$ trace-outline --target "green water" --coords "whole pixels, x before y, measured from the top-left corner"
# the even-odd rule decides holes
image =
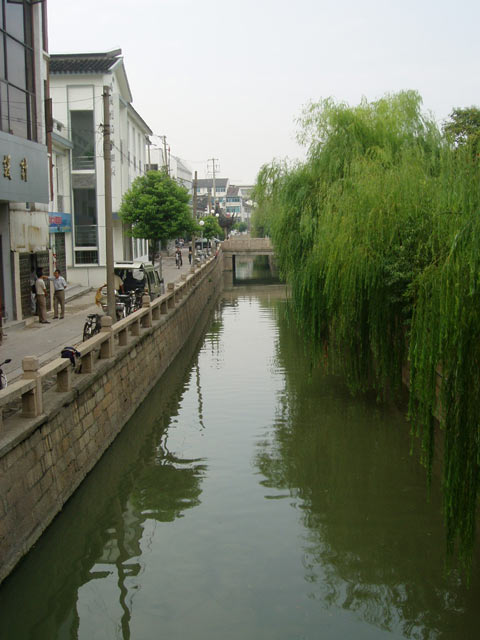
[[[469,590],[458,575],[444,573],[444,537],[437,484],[427,501],[424,472],[410,452],[409,430],[399,409],[377,406],[374,398],[353,398],[340,380],[309,369],[300,340],[287,321],[284,301],[274,288],[262,294],[231,292],[219,303],[201,345],[190,344],[29,555],[0,588],[0,636],[1,640],[106,639],[292,640],[296,639],[477,638],[480,621],[480,569],[476,561]]]

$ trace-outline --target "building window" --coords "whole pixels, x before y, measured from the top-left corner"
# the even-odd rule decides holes
[[[34,62],[32,27],[32,8],[30,2],[25,0],[12,3],[5,0],[0,0],[0,130],[5,131],[17,136],[36,141],[37,137],[35,99]]]
[[[75,251],[75,262],[77,265],[98,264],[98,252],[95,250],[81,250],[79,251]]]
[[[95,189],[83,188],[73,188],[74,206],[75,242],[75,247],[97,247],[97,221],[96,198]]]
[[[95,170],[95,148],[94,125],[94,118],[92,109],[87,111],[71,111],[70,114],[73,148],[72,155],[72,166],[73,170]]]

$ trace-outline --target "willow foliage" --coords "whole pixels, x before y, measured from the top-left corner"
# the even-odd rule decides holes
[[[432,120],[421,112],[421,98],[414,92],[402,92],[371,103],[364,101],[354,108],[328,100],[307,106],[300,120],[300,141],[309,147],[306,163],[290,167],[277,161],[261,169],[254,192],[260,214],[273,240],[281,272],[291,285],[295,313],[316,358],[325,357],[330,367],[343,370],[353,390],[376,388],[379,394],[401,387],[404,364],[410,359],[411,402],[409,411],[415,431],[421,436],[425,463],[430,474],[434,450],[435,419],[445,430],[444,489],[448,541],[450,550],[458,538],[464,559],[468,559],[474,539],[479,472],[480,387],[478,380],[480,357],[480,173],[477,158],[468,144],[454,147]]]

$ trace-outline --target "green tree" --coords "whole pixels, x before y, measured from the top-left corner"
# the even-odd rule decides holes
[[[240,232],[241,233],[248,230],[248,225],[245,221],[241,221],[236,223],[235,222],[234,229]]]
[[[462,562],[471,563],[477,522],[480,481],[480,387],[478,383],[480,347],[480,164],[477,160],[480,137],[480,109],[456,109],[441,133],[431,116],[422,113],[420,95],[410,90],[352,107],[329,99],[308,106],[300,119],[300,141],[308,148],[306,161],[291,167],[274,162],[261,168],[253,194],[265,229],[267,225],[275,247],[276,262],[282,275],[291,285],[293,310],[309,344],[312,359],[344,373],[353,391],[374,388],[381,395],[401,386],[404,362],[410,362],[410,416],[413,432],[421,437],[422,457],[431,477],[438,420],[442,429],[444,509],[449,553],[457,548]]]
[[[172,239],[193,232],[195,228],[189,205],[190,197],[186,189],[178,184],[164,172],[151,171],[135,179],[130,189],[124,194],[119,213],[122,221],[131,226],[128,235],[137,238],[149,239],[152,256],[159,241]]]
[[[448,121],[444,123],[443,128],[445,135],[449,140],[454,142],[456,146],[463,145],[468,142],[473,143],[477,146],[480,140],[480,108],[472,106],[467,108],[457,108],[453,110],[449,117]]]
[[[215,216],[207,216],[202,219],[203,223],[205,223],[201,227],[201,234],[206,238],[210,240],[215,237],[219,238],[222,234],[222,230]]]

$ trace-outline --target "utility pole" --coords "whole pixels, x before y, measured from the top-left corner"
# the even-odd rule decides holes
[[[164,153],[164,170],[167,175],[169,175],[169,168],[168,164],[167,153],[166,137],[165,135],[160,137],[163,139]]]
[[[219,160],[215,158],[212,158],[208,160],[208,162],[212,162],[212,171],[213,181],[212,179],[213,187],[213,202],[214,212],[215,214],[216,204],[216,171],[218,171],[219,170],[218,165],[214,164]],[[209,203],[209,216],[210,214],[210,201]]]
[[[146,135],[147,148],[148,154],[148,170],[151,171],[151,156],[150,151],[151,141],[148,135]]]
[[[197,216],[197,170],[194,174],[193,189],[193,217],[196,222]],[[192,253],[194,260],[196,255],[196,246],[195,242],[196,240],[195,235],[192,235]]]
[[[103,105],[104,115],[103,138],[104,166],[105,219],[106,259],[107,283],[107,302],[108,314],[112,319],[113,324],[116,320],[116,310],[114,284],[113,234],[112,209],[112,190],[111,177],[112,173],[111,158],[110,117],[110,86],[103,86]]]

